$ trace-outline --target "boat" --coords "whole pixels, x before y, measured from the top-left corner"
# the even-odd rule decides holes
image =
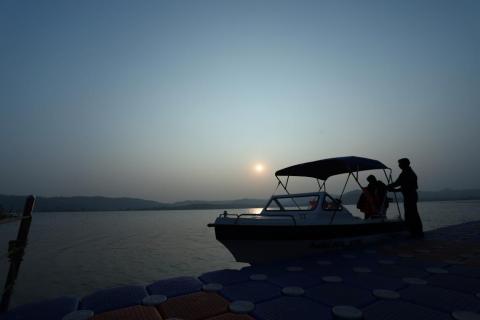
[[[362,157],[350,156],[325,159],[295,165],[276,171],[275,176],[278,180],[277,189],[281,186],[286,193],[273,195],[259,214],[246,213],[242,214],[232,214],[225,211],[207,226],[214,228],[216,239],[230,251],[237,261],[256,264],[318,253],[319,250],[330,250],[375,242],[406,234],[406,225],[401,215],[396,196],[395,198],[398,215],[393,218],[387,217],[386,208],[376,216],[366,219],[355,216],[342,204],[342,196],[351,177],[364,190],[359,180],[359,171],[382,170],[388,183],[392,182],[391,169],[377,160]],[[290,177],[306,177],[316,179],[318,184],[318,190],[314,192],[290,194],[287,187]],[[335,197],[327,192],[326,182],[331,176],[347,174],[345,185],[339,197]]]

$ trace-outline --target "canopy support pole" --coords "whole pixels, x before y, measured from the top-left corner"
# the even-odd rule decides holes
[[[389,184],[393,183],[392,173],[392,169],[389,169],[389,174],[388,176],[385,169],[383,169],[384,173],[388,183]],[[398,201],[398,198],[395,191],[393,192],[396,204],[396,205],[398,212],[398,216],[401,220],[402,218],[400,208]]]
[[[345,190],[349,180],[349,178],[351,174],[350,172],[347,177],[347,179],[343,187],[339,200],[341,200],[343,196]]]
[[[275,177],[278,179],[279,183],[283,188],[286,192],[286,193],[290,195],[289,191],[287,190],[286,185],[284,185],[278,176]],[[288,179],[287,177],[287,181],[288,183]]]
[[[274,189],[273,193],[271,194],[275,194],[277,191],[280,185],[280,181],[279,181]]]
[[[279,176],[276,176],[279,182],[282,186],[288,195],[290,195],[289,191],[287,190],[287,186],[289,178],[289,176],[287,176],[287,180],[285,185],[281,182],[280,178],[277,177]],[[295,204],[299,210],[301,210],[300,206],[298,204],[293,197],[292,200]]]
[[[352,175],[359,186],[363,191],[363,188],[365,187],[362,186],[358,178],[358,173],[357,171],[357,175],[356,177],[354,173],[352,173]]]
[[[339,205],[341,205],[341,200],[343,196],[345,190],[349,180],[350,175],[353,175],[350,171],[347,177],[347,179],[343,187],[341,194],[339,198],[340,202]],[[330,220],[330,224],[332,224],[334,219],[336,215],[337,210],[334,210],[333,214]]]

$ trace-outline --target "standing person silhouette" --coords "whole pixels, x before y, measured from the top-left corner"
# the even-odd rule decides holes
[[[410,166],[410,161],[406,157],[398,160],[399,167],[402,171],[396,181],[388,186],[388,190],[395,192],[402,192],[404,200],[405,221],[409,230],[413,237],[422,238],[423,236],[423,226],[418,212],[417,205],[418,198],[417,191],[418,187],[416,174]],[[400,189],[395,189],[396,187],[400,187]]]

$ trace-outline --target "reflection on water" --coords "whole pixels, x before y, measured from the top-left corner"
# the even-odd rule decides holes
[[[51,213],[35,213],[33,219],[26,253],[15,288],[11,306],[41,299],[63,295],[81,296],[101,288],[131,284],[147,284],[159,279],[184,275],[197,276],[204,272],[225,268],[240,268],[246,264],[235,262],[231,254],[219,243],[215,240],[214,231],[205,225],[214,220],[224,210],[195,210],[191,211],[141,211],[117,212]],[[480,219],[480,201],[459,201],[457,202],[428,202],[419,204],[419,209],[426,231],[443,226]],[[8,241],[15,238],[18,227],[17,223],[0,225],[0,267],[1,283],[8,269],[8,261],[6,255]],[[228,210],[229,213],[259,213],[260,209]],[[346,207],[353,210],[354,206]]]

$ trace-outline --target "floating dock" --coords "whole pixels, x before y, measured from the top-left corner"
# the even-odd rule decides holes
[[[183,277],[161,280],[146,286],[130,286],[101,290],[81,298],[65,297],[17,307],[0,316],[1,320],[21,319],[78,320],[86,319],[101,320],[150,320],[173,319],[196,320],[227,320],[356,319],[388,320],[404,319],[461,320],[480,319],[480,222],[472,222],[426,232],[425,239],[417,240],[412,239],[396,240],[360,248],[323,253],[313,257],[259,266],[249,266],[239,270],[222,270],[205,273],[198,277]]]

